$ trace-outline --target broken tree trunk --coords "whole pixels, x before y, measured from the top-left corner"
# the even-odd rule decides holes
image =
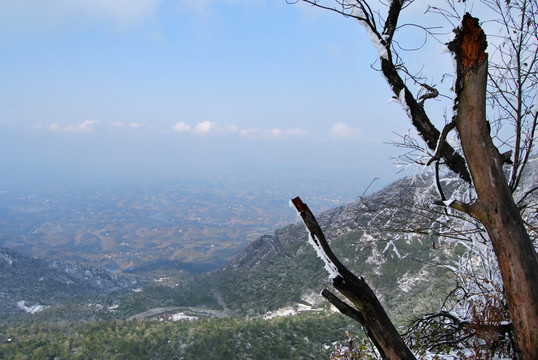
[[[311,244],[317,252],[319,257],[325,262],[326,268],[329,272],[333,286],[354,305],[354,308],[341,300],[325,288],[322,292],[323,296],[344,314],[359,322],[365,329],[368,336],[372,341],[380,353],[383,359],[399,360],[416,359],[397,331],[375,294],[363,278],[356,276],[343,265],[331,250],[325,237],[317,221],[307,205],[303,203],[298,196],[292,202],[302,218],[309,232]]]
[[[453,203],[452,207],[466,212],[481,222],[486,229],[496,254],[503,281],[505,296],[513,325],[518,357],[524,359],[538,359],[538,258],[506,180],[503,168],[504,160],[495,146],[491,138],[486,118],[486,98],[487,70],[486,38],[476,19],[467,13],[463,19],[461,28],[456,30],[456,37],[448,46],[455,56],[457,65],[456,96],[456,127],[460,137],[463,150],[478,197],[472,205]]]

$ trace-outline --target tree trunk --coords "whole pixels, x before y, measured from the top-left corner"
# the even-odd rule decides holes
[[[504,161],[492,141],[486,115],[487,56],[485,49],[487,45],[485,36],[478,24],[478,20],[466,13],[462,23],[462,28],[457,31],[456,37],[449,46],[451,51],[455,54],[457,63],[457,80],[456,84],[457,106],[456,126],[460,137],[463,150],[471,174],[478,198],[467,210],[469,214],[481,222],[486,229],[497,257],[504,286],[504,291],[514,330],[518,356],[523,359],[533,360],[538,359],[538,258],[507,183],[503,169]]]

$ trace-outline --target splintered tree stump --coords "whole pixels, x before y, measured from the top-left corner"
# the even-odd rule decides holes
[[[486,37],[478,22],[478,18],[473,18],[468,12],[464,17],[462,22],[461,39],[461,61],[466,68],[471,68],[485,61],[487,58],[485,51],[487,47]]]

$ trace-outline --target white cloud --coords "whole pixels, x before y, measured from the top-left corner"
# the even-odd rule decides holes
[[[205,121],[196,124],[194,132],[197,134],[201,135],[209,133],[215,125],[215,123],[209,121]]]
[[[287,137],[291,137],[304,136],[310,133],[302,127],[296,127],[298,128],[286,129],[277,128],[269,129],[257,129],[259,128],[242,129],[239,133],[240,136],[251,138],[260,138],[268,140],[271,139],[282,139]]]
[[[134,130],[145,127],[144,124],[140,123],[136,123],[132,122],[134,123],[129,123],[129,126],[131,130]]]
[[[191,130],[191,126],[187,124],[184,122],[177,122],[172,128],[173,131],[179,133],[189,132]]]
[[[239,131],[239,135],[245,137],[253,138],[259,136],[261,130],[254,128],[250,128],[252,129],[243,129]]]
[[[59,126],[58,124],[54,123],[50,124],[48,128],[50,131],[57,132],[81,132],[92,133],[96,131],[97,130],[93,127],[98,122],[94,120],[89,120],[75,125]]]
[[[148,126],[142,123],[133,122],[129,123],[125,122],[113,122],[112,125],[115,128],[127,128],[132,131],[136,131],[135,130],[144,128],[146,129],[150,129],[153,127],[149,126]]]
[[[308,135],[308,131],[301,127],[296,127],[298,128],[294,128],[285,130],[285,134],[288,136],[303,136]]]
[[[345,123],[343,122],[338,122],[333,125],[331,129],[331,134],[336,137],[355,137],[359,135],[360,131],[359,129],[350,127]]]
[[[275,137],[279,137],[282,136],[283,132],[281,129],[277,128],[274,128],[270,130],[269,129],[268,133],[273,136]]]

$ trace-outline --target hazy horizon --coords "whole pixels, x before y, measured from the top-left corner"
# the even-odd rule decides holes
[[[377,57],[376,50],[361,27],[353,20],[301,4],[291,5],[281,1],[238,1],[214,0],[206,2],[137,0],[130,2],[73,2],[51,1],[46,5],[21,1],[9,1],[0,3],[0,78],[0,181],[19,183],[44,180],[64,181],[97,178],[104,179],[169,178],[189,176],[234,176],[240,173],[283,169],[295,177],[323,174],[328,178],[359,174],[361,183],[369,184],[375,177],[385,184],[401,176],[391,158],[401,151],[388,144],[412,127],[400,104],[390,103],[391,93],[382,76],[374,69]],[[440,46],[434,42],[430,52],[444,60],[435,65],[451,67],[450,56],[440,56]],[[408,39],[419,44],[423,39],[416,37]]]

